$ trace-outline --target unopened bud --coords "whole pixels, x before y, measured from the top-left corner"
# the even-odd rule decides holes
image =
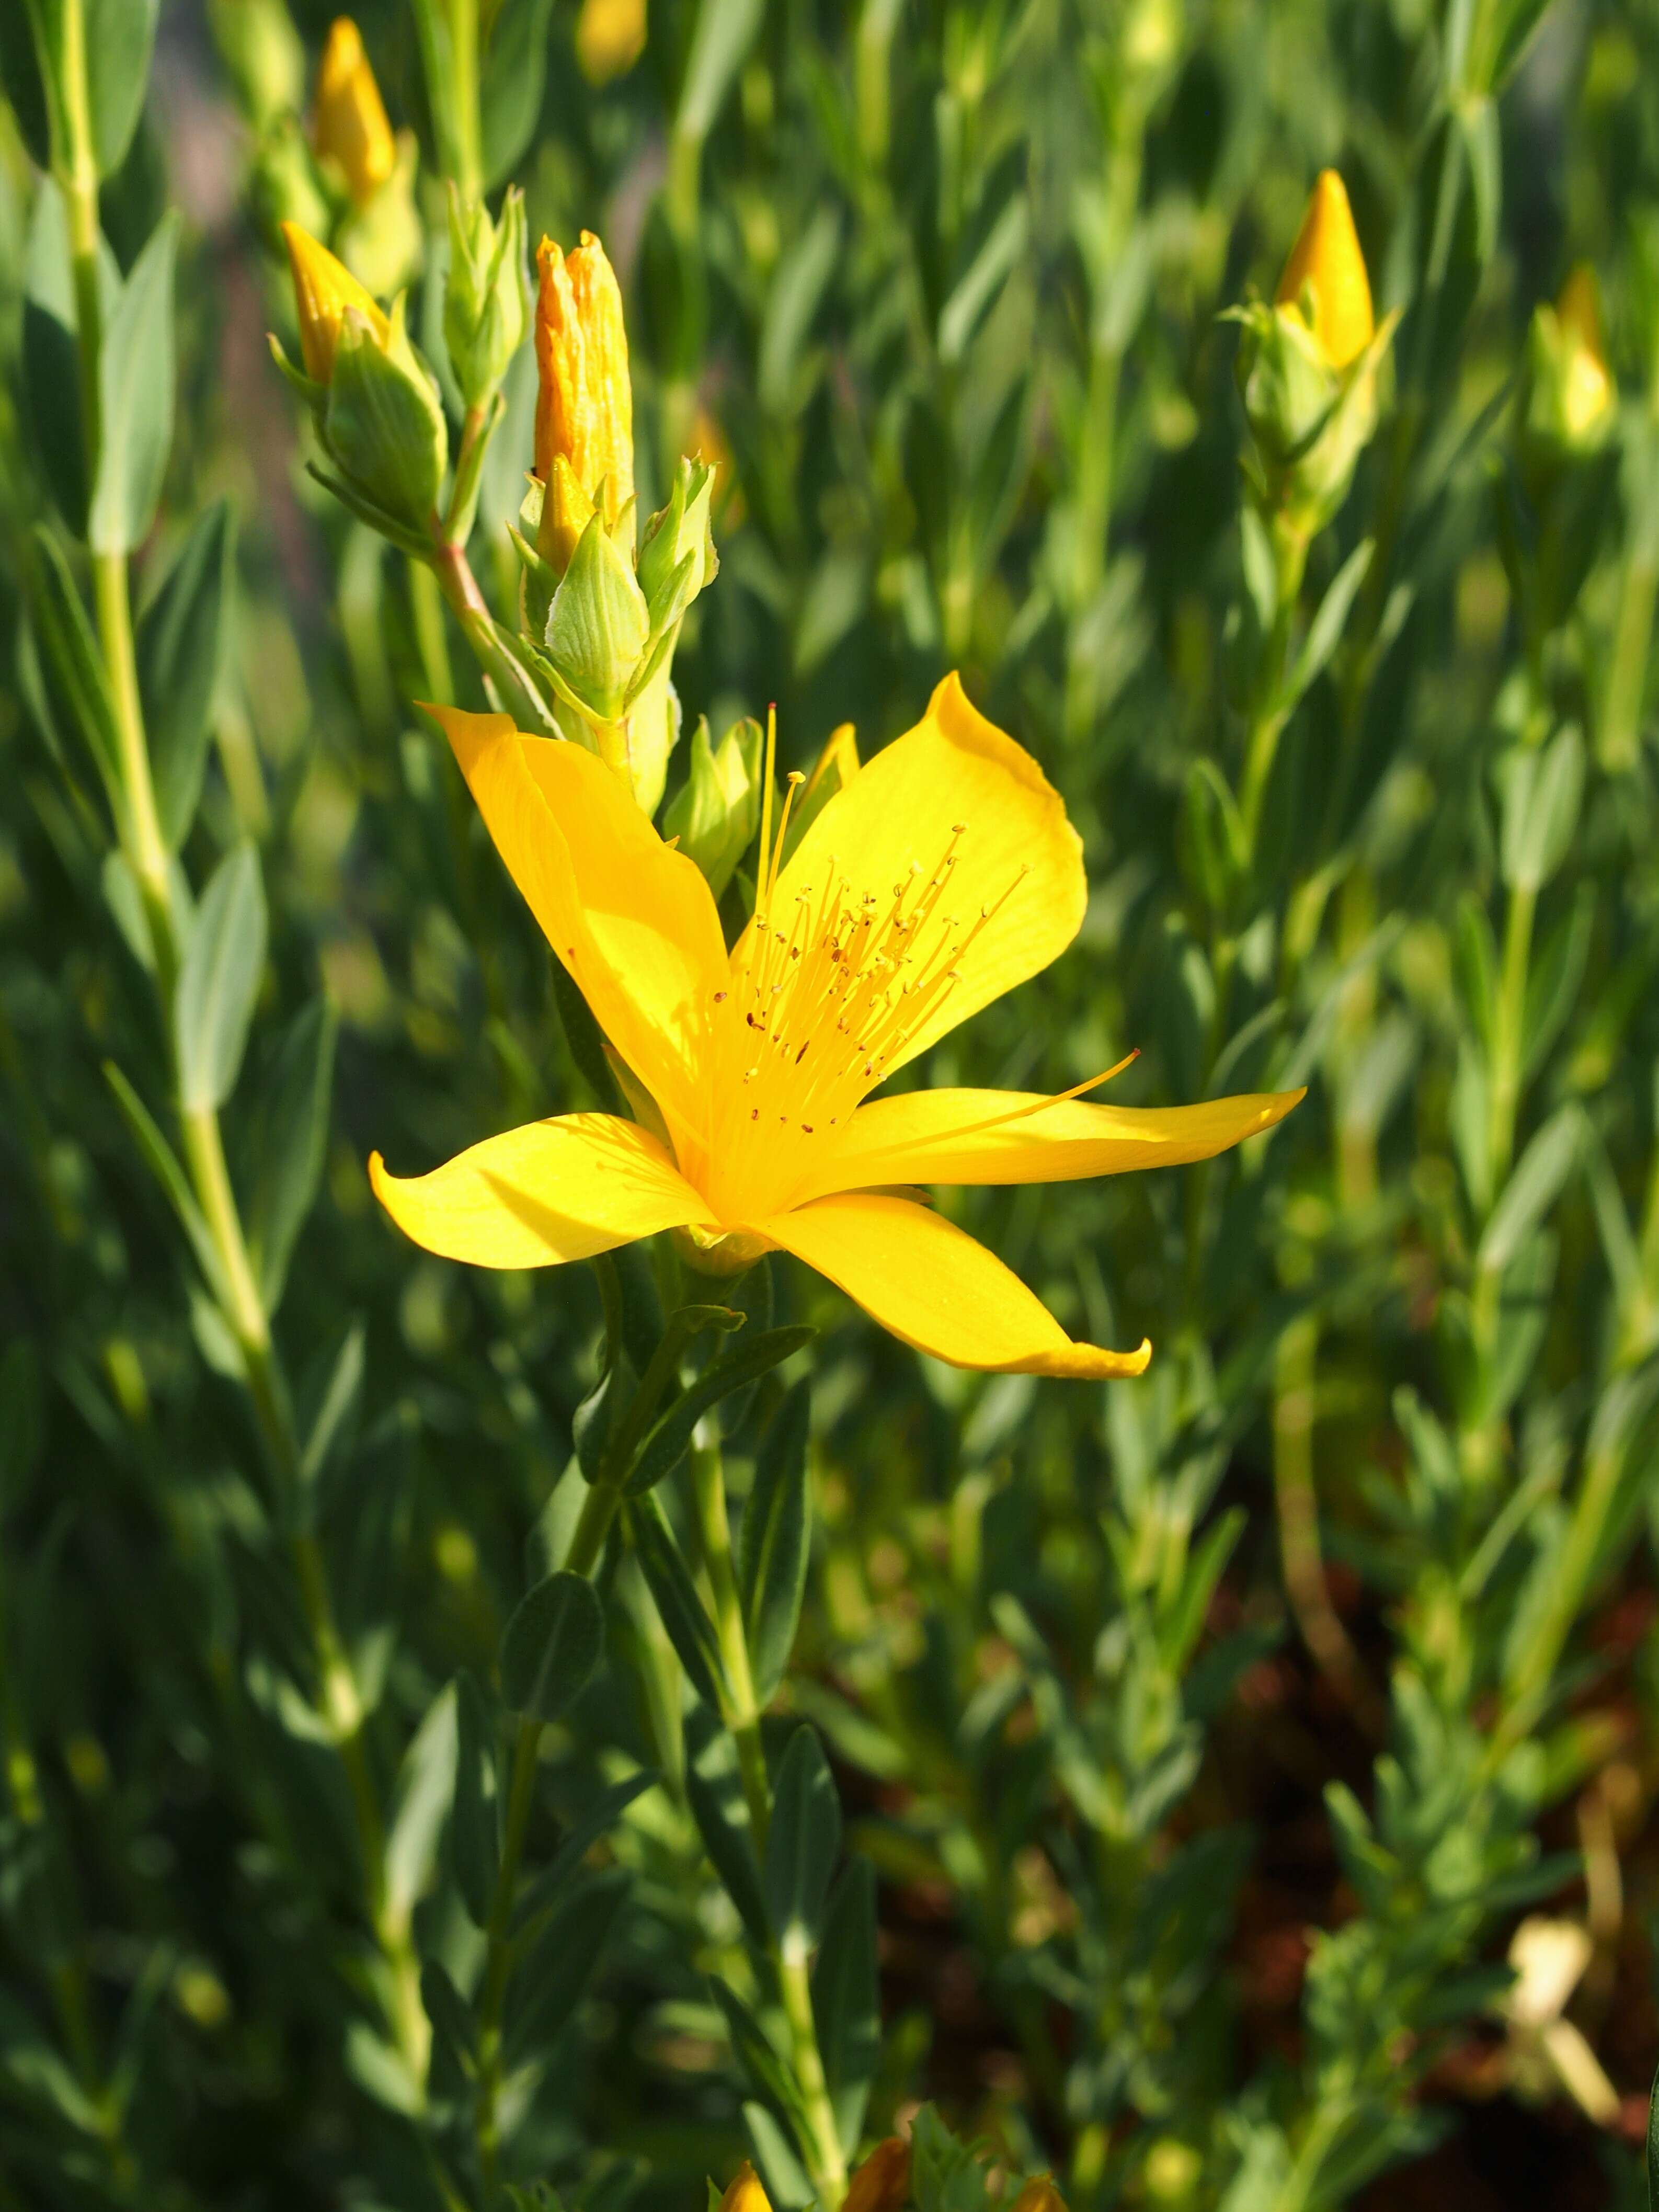
[[[842,2212],[900,2212],[908,2194],[911,2166],[910,2145],[903,2139],[894,2136],[881,2142],[851,2177]],[[1018,2212],[1033,2212],[1022,2205]]]
[[[1328,523],[1346,494],[1360,453],[1375,432],[1380,407],[1378,384],[1397,314],[1375,325],[1369,281],[1343,184],[1334,171],[1326,171],[1316,182],[1273,306],[1256,303],[1236,313],[1246,332],[1237,364],[1240,388],[1257,453],[1249,471],[1258,506],[1305,539]]]
[[[629,70],[645,46],[647,33],[647,0],[583,0],[575,34],[576,56],[584,76],[593,86],[601,86]]]
[[[516,186],[507,193],[499,223],[494,222],[483,202],[465,210],[452,180],[448,198],[450,257],[444,308],[444,337],[454,376],[468,408],[482,404],[498,386],[528,327],[531,306],[525,259],[524,202]]]
[[[291,220],[281,225],[292,269],[303,362],[307,377],[325,386],[331,382],[343,318],[349,308],[362,318],[383,345],[390,337],[390,321],[366,289],[334,254]]]
[[[773,2212],[769,2200],[752,2165],[745,2160],[720,2200],[719,2212]]]
[[[706,718],[700,720],[690,741],[688,779],[665,816],[663,829],[702,871],[714,897],[719,900],[759,828],[763,767],[763,735],[758,722],[747,719],[732,725],[717,750],[711,745]]]
[[[1538,480],[1553,470],[1597,452],[1605,445],[1616,416],[1617,392],[1606,362],[1597,283],[1593,270],[1581,264],[1570,275],[1554,307],[1540,306],[1532,318],[1522,375],[1520,430],[1523,462],[1535,493]]]
[[[1328,168],[1319,175],[1306,206],[1301,228],[1285,264],[1276,295],[1279,305],[1301,307],[1325,360],[1334,368],[1342,369],[1364,352],[1374,335],[1375,323],[1369,278],[1344,183],[1336,171]]]
[[[1031,2179],[1024,2185],[1015,2198],[1012,2212],[1066,2212],[1066,2208],[1050,2175],[1043,2174]]]
[[[391,179],[397,164],[396,144],[381,95],[356,22],[343,15],[331,27],[319,70],[313,110],[313,143],[319,161],[337,166],[351,200],[360,204],[370,199]]]
[[[544,238],[538,252],[539,285],[534,328],[539,384],[535,431],[535,474],[548,485],[556,458],[563,458],[584,494],[614,525],[634,495],[631,385],[621,296],[614,273],[598,238],[584,231],[580,246],[567,257],[552,240]]]

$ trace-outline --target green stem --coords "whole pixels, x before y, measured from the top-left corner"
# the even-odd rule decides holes
[[[1496,1011],[1488,1124],[1489,1204],[1494,1202],[1506,1181],[1512,1161],[1522,1079],[1526,1001],[1536,896],[1531,886],[1512,889],[1509,902],[1498,998]]]
[[[499,710],[523,716],[526,728],[538,732],[550,732],[554,727],[549,710],[528,674],[501,639],[462,546],[435,536],[431,568],[444,599],[454,614],[492,693]]]
[[[757,1850],[763,1856],[771,1821],[773,1797],[762,1736],[743,1611],[735,1577],[721,1449],[707,1422],[691,1451],[692,1491],[700,1539],[714,1603],[714,1626],[732,1700],[726,1717],[737,1746],[741,1779]],[[812,2138],[809,2172],[822,2212],[837,2212],[847,2189],[847,2170],[827,2082],[812,2006],[808,1957],[805,1952],[786,1948],[775,1936],[769,1946],[790,2041],[791,2061]]]
[[[483,190],[482,131],[480,92],[480,31],[477,0],[447,0],[452,39],[451,82],[455,132],[453,152],[456,180],[464,204],[471,205],[481,197]]]
[[[1291,713],[1285,693],[1291,640],[1310,546],[1308,533],[1279,514],[1270,518],[1269,526],[1275,562],[1275,607],[1273,625],[1266,641],[1255,687],[1246,743],[1240,802],[1248,853],[1254,858],[1260,830],[1261,813],[1279,741]]]
[[[694,1443],[690,1457],[693,1494],[702,1552],[713,1599],[716,1635],[732,1700],[727,1717],[738,1749],[740,1775],[758,1852],[764,1854],[769,1829],[772,1800],[741,1603],[735,1577],[721,1451],[718,1441]]]
[[[512,1915],[533,1802],[536,1773],[545,1723],[533,1715],[520,1719],[514,1743],[499,1866],[486,1933],[486,1962],[478,2014],[478,2087],[474,2109],[474,2135],[487,2195],[493,2191],[500,2149],[499,2105],[503,2060],[502,2019],[512,1963]],[[599,1565],[647,1427],[677,1370],[688,1334],[677,1316],[668,1325],[588,1493],[562,1565],[565,1571],[590,1577]],[[599,1270],[607,1323],[608,1364],[613,1365],[619,1349],[621,1315],[613,1282]]]
[[[1643,703],[1659,580],[1659,568],[1649,555],[1632,551],[1625,566],[1613,638],[1601,723],[1600,750],[1602,766],[1612,774],[1633,769],[1638,757]]]

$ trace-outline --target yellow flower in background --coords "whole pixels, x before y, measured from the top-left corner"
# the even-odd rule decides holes
[[[1328,364],[1334,368],[1345,368],[1364,352],[1374,336],[1375,324],[1370,284],[1345,185],[1337,172],[1328,168],[1317,178],[1278,289],[1275,300],[1279,306],[1297,306],[1305,284],[1310,290],[1314,307],[1312,331]]]
[[[900,2212],[908,2194],[911,2168],[911,2147],[902,2137],[892,2136],[883,2140],[851,2176],[841,2212]]]
[[[578,63],[588,82],[598,88],[622,75],[634,65],[647,42],[647,0],[583,0],[574,39]]]
[[[1564,426],[1573,441],[1591,440],[1614,407],[1615,392],[1606,359],[1597,278],[1589,265],[1580,263],[1571,270],[1556,304],[1555,313],[1564,343],[1560,404]]]
[[[556,479],[567,471],[589,512],[602,502],[607,526],[615,523],[634,494],[631,382],[621,295],[613,270],[597,236],[584,231],[578,246],[567,256],[551,239],[543,238],[537,255],[539,284],[534,325],[539,387],[535,426],[534,472],[556,497]],[[579,533],[582,515],[572,519]]]
[[[720,2198],[719,2212],[772,2212],[770,2202],[752,2164],[745,2160]]]
[[[1205,1158],[1275,1124],[1303,1093],[1243,1097],[1172,1109],[1133,1109],[1016,1091],[928,1089],[864,1103],[870,1093],[969,1016],[1049,964],[1077,935],[1087,898],[1080,844],[1060,799],[1027,752],[975,711],[954,675],[939,687],[921,724],[868,761],[823,807],[786,864],[787,819],[762,827],[763,877],[755,918],[728,955],[712,895],[695,864],[664,842],[615,774],[580,746],[522,735],[507,717],[435,708],[504,862],[583,994],[653,1126],[592,1112],[548,1119],[492,1137],[426,1176],[399,1180],[371,1159],[373,1187],[396,1222],[426,1249],[475,1264],[512,1269],[580,1260],[664,1230],[677,1231],[716,1270],[784,1249],[829,1278],[903,1341],[960,1367],[1089,1378],[1139,1374],[1151,1355],[1073,1342],[1025,1285],[973,1238],[903,1190],[910,1185],[1063,1181]]]
[[[343,322],[348,308],[364,316],[382,346],[391,337],[391,321],[362,284],[330,251],[293,222],[282,224],[293,276],[305,372],[314,382],[325,385],[331,381]]]
[[[319,159],[337,164],[352,199],[360,204],[374,197],[392,175],[397,163],[397,146],[381,96],[355,21],[341,16],[332,24],[320,64],[316,84],[313,124],[313,144]]]

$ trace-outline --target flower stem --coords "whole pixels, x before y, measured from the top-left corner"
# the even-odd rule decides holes
[[[771,1821],[773,1796],[762,1737],[746,1633],[734,1566],[720,1444],[706,1421],[690,1452],[694,1508],[714,1604],[714,1626],[732,1703],[726,1717],[737,1746],[741,1780],[758,1851],[763,1856]],[[812,2136],[808,2171],[823,2212],[836,2212],[847,2189],[847,2170],[827,2082],[811,2002],[808,1962],[805,1956],[786,1953],[775,1936],[769,1946],[789,2038],[791,2061]]]

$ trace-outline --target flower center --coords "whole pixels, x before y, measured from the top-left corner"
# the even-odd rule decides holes
[[[787,914],[775,910],[782,823],[761,892],[745,963],[715,1000],[719,1053],[710,1200],[728,1219],[754,1219],[779,1210],[811,1169],[814,1153],[891,1071],[921,1024],[933,1016],[958,981],[959,961],[1029,871],[1021,868],[995,902],[965,917],[956,913],[949,891],[969,825],[958,823],[928,872],[918,860],[886,896],[858,889],[832,854],[821,886],[802,885]]]

